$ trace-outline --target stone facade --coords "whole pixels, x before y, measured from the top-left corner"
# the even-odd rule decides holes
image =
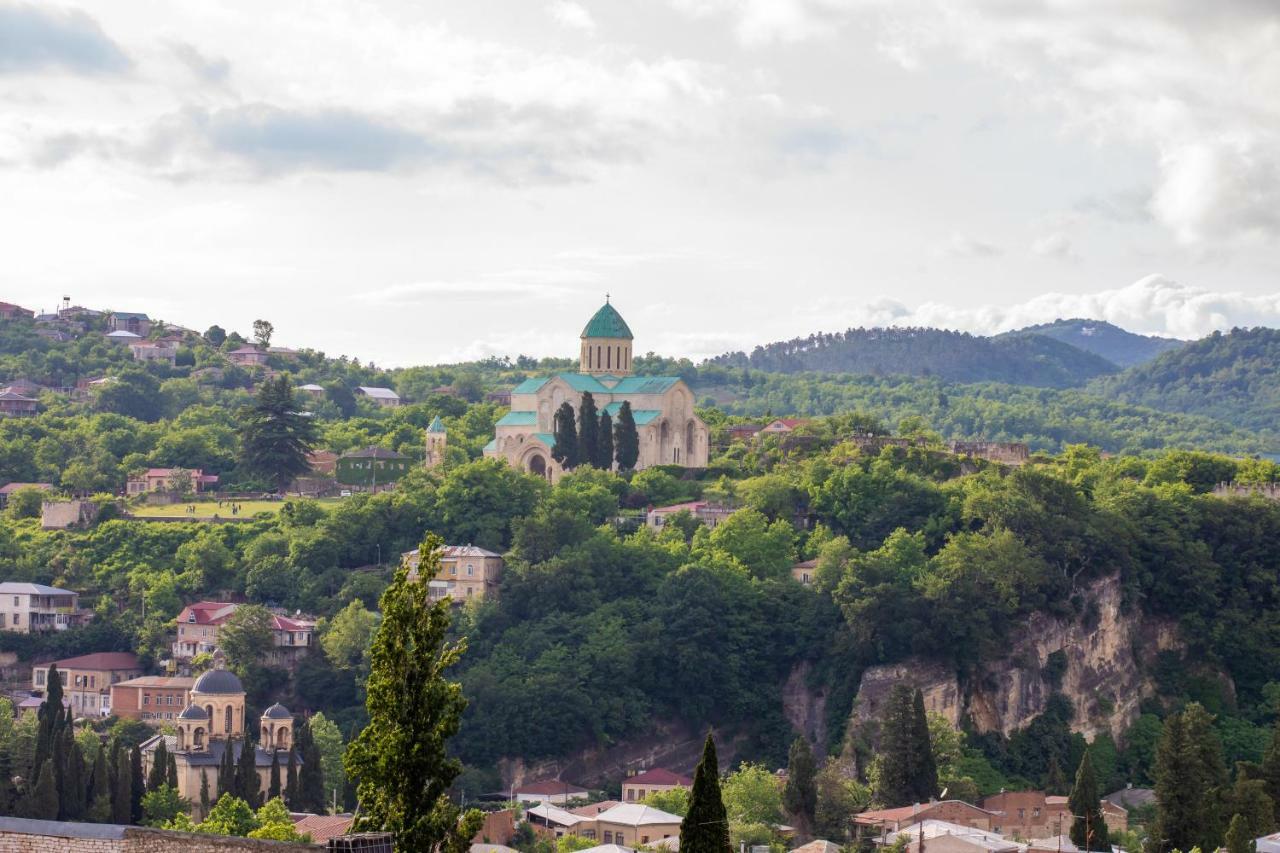
[[[631,376],[631,333],[616,310],[607,303],[588,323],[581,336],[579,372],[525,380],[511,392],[511,411],[497,422],[494,440],[483,450],[486,457],[503,459],[517,468],[556,481],[564,470],[552,457],[556,411],[566,402],[578,411],[585,393],[591,394],[599,411],[609,413],[615,424],[623,402],[629,402],[637,428],[639,447],[636,470],[658,465],[674,465],[690,468],[706,468],[709,456],[709,429],[694,411],[694,395],[685,382],[677,377]]]
[[[260,851],[264,853],[313,853],[317,848],[312,845],[299,842],[284,842],[186,833],[142,827],[34,820],[4,817],[0,821],[0,853],[230,853],[234,851]]]

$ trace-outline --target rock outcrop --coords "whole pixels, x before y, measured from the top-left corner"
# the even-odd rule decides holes
[[[1053,690],[1045,671],[1052,653],[1061,652],[1066,657],[1059,688],[1073,705],[1073,728],[1090,739],[1106,730],[1118,739],[1138,716],[1141,701],[1155,692],[1155,686],[1148,674],[1157,654],[1182,648],[1173,622],[1142,615],[1136,608],[1122,613],[1122,594],[1119,576],[1107,576],[1084,588],[1086,619],[1060,619],[1038,612],[1012,633],[1006,656],[986,663],[965,679],[945,665],[914,659],[895,664],[872,667],[863,674],[854,710],[855,725],[878,719],[884,702],[894,685],[902,682],[921,689],[927,709],[942,714],[956,725],[966,715],[978,732],[998,731],[1006,735],[1025,726],[1045,709]]]

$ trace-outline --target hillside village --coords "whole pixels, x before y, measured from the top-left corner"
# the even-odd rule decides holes
[[[7,813],[83,822],[99,798],[115,820],[189,827],[210,820],[223,793],[262,809],[278,794],[295,833],[320,843],[352,831],[355,796],[340,757],[367,719],[362,696],[382,594],[400,567],[451,615],[451,635],[469,637],[459,674],[469,705],[456,746],[464,766],[452,794],[485,812],[472,853],[677,849],[703,732],[712,728],[723,752],[717,765],[735,845],[829,853],[835,848],[1060,853],[1083,850],[1073,798],[1085,779],[1112,844],[1136,851],[1159,819],[1161,729],[1214,707],[1221,825],[1241,814],[1265,851],[1280,774],[1276,645],[1265,638],[1280,602],[1264,595],[1239,617],[1254,628],[1225,639],[1170,593],[1179,583],[1147,570],[1172,545],[1160,531],[1138,529],[1133,511],[1199,516],[1183,547],[1215,549],[1224,602],[1254,569],[1226,545],[1231,522],[1279,530],[1275,463],[1186,450],[1116,455],[1078,444],[1050,453],[1026,441],[941,437],[918,417],[888,427],[869,415],[726,417],[678,373],[651,376],[618,309],[607,301],[580,332],[578,361],[472,373],[405,375],[272,345],[270,323],[257,323],[252,341],[214,329],[200,333],[133,314],[72,306],[48,315],[0,304],[4,335],[36,335],[95,368],[89,376],[48,356],[37,379],[14,377],[0,395],[2,434],[20,443],[4,470],[31,477],[2,485],[5,578],[0,579],[0,652],[10,709],[0,752],[21,779],[0,800]],[[76,806],[61,775],[52,811],[37,812],[37,728],[72,729],[85,770]],[[253,419],[274,418],[301,437],[293,461],[253,461]],[[892,779],[888,766],[923,752],[932,768],[917,788]],[[118,448],[61,438],[81,429],[110,437]],[[1018,684],[1015,704],[996,698],[1006,681]],[[448,538],[424,553],[431,532]]]

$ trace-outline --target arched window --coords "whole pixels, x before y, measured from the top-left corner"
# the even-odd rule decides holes
[[[695,448],[695,423],[691,420],[686,423],[685,434],[685,452],[686,462],[692,455]]]
[[[215,719],[212,705],[206,705],[205,708],[206,714],[210,722],[210,730],[212,733]]]
[[[268,727],[264,725],[261,730],[261,736],[260,740],[264,743],[269,743],[271,739],[270,734]]]
[[[180,751],[186,749],[185,738],[185,727],[180,726],[177,731],[177,747]]]
[[[202,748],[204,741],[204,729],[201,727],[197,727],[193,733],[193,747],[197,749]]]
[[[598,344],[596,347],[596,364],[597,370],[601,363],[601,348]]]
[[[225,709],[225,733],[229,735],[232,733],[233,718],[233,714],[231,705],[227,705]]]
[[[284,749],[288,747],[289,734],[288,727],[282,726],[277,732],[276,746],[280,749]]]
[[[613,355],[613,347],[606,347],[606,366],[608,369],[612,369]]]
[[[536,454],[530,457],[528,464],[529,468],[529,472],[537,476],[546,477],[546,461],[540,454]]]

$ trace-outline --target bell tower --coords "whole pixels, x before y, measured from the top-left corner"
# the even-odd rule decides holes
[[[424,467],[431,469],[438,467],[443,463],[447,444],[447,434],[444,426],[439,416],[436,416],[426,430]]]

